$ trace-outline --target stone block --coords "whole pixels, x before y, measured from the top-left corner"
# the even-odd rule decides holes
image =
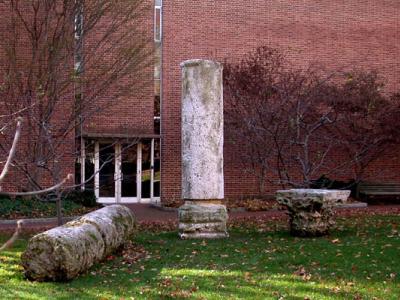
[[[345,203],[351,192],[347,190],[334,190],[312,189],[292,189],[277,191],[276,196],[278,203],[287,207],[289,213],[290,231],[292,235],[305,237],[310,236],[317,236],[326,235],[335,223],[334,216],[334,206]]]
[[[228,236],[226,225],[228,217],[227,211],[225,205],[215,204],[208,204],[204,203],[198,204],[189,201],[180,207],[178,212],[179,218],[179,235],[182,239],[195,238],[224,238]]]

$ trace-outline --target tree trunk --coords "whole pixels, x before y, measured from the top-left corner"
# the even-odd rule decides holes
[[[63,224],[62,215],[62,200],[61,193],[58,189],[57,193],[56,204],[56,208],[57,222],[58,226],[61,226]]]
[[[136,221],[130,209],[121,205],[112,205],[90,213],[76,220],[37,235],[32,238],[29,242],[26,250],[22,255],[22,264],[25,270],[25,275],[29,280],[46,281],[61,281],[70,280],[89,268],[95,263],[100,261],[121,246],[134,232],[136,228]]]

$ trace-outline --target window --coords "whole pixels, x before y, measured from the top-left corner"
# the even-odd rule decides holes
[[[160,123],[161,89],[161,77],[162,69],[161,71],[162,63],[162,0],[155,0],[154,21],[154,29],[155,51],[154,76],[154,125],[155,133],[160,134]]]
[[[156,1],[155,11],[154,22],[154,38],[155,42],[161,42],[162,34],[162,12],[161,1]]]

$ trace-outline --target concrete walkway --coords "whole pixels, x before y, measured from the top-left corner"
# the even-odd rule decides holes
[[[143,221],[147,222],[156,221],[154,222],[177,221],[177,211],[168,211],[156,208],[148,204],[129,204],[128,207],[133,211],[139,222]],[[369,214],[396,214],[400,215],[400,205],[378,205],[374,206],[370,206],[363,208],[354,208],[338,209],[337,211],[339,216],[347,216]],[[271,211],[251,212],[246,211],[230,212],[229,215],[229,219],[252,218],[250,219],[261,218],[286,218],[286,211],[269,210]],[[26,221],[23,226],[24,232],[35,232],[51,228],[57,226],[56,220],[47,220],[39,219],[37,220]],[[5,232],[12,232],[15,228],[15,223],[8,221],[0,221],[0,231]]]
[[[147,204],[128,204],[127,206],[133,211],[139,221],[178,221],[178,216],[177,211],[164,210]],[[252,212],[244,211],[230,212],[229,215],[230,218],[253,217],[269,216],[278,215],[284,215],[283,211],[272,210],[270,211]]]

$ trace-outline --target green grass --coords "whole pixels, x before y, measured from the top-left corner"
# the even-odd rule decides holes
[[[131,265],[125,263],[119,258],[102,263],[74,281],[66,283],[37,283],[24,280],[21,268],[18,264],[20,255],[26,244],[26,239],[19,240],[15,248],[0,254],[0,299],[204,299],[385,299],[400,299],[400,216],[354,218],[340,220],[338,229],[332,232],[331,236],[323,238],[303,239],[290,237],[285,227],[269,232],[261,232],[253,228],[232,229],[230,238],[225,240],[202,241],[198,240],[179,240],[175,232],[159,233],[140,233],[134,241],[147,250],[147,257]]]

